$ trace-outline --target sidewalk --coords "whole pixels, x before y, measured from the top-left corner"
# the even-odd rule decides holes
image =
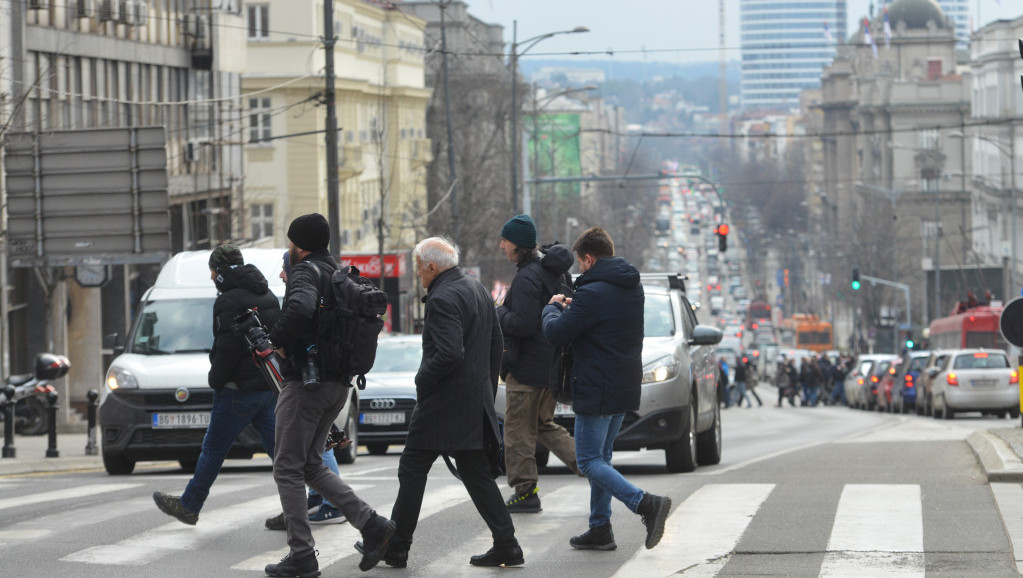
[[[968,436],[967,441],[984,470],[989,482],[1023,482],[1023,428],[1018,427],[997,428],[976,431]]]
[[[12,458],[0,458],[0,476],[32,473],[99,469],[103,469],[102,458],[98,450],[100,442],[97,434],[97,455],[86,455],[85,450],[88,440],[86,433],[66,433],[57,435],[57,447],[58,457],[46,457],[48,446],[48,435],[26,436],[15,435],[13,441],[16,456]],[[3,442],[2,430],[0,430],[0,447]]]

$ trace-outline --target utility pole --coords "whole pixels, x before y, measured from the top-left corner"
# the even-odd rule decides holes
[[[336,257],[340,255],[339,189],[338,164],[338,132],[335,99],[334,49],[336,42],[333,20],[333,0],[324,0],[324,36],[323,41],[325,52],[325,84],[324,101],[326,109],[326,129],[325,133],[327,172],[327,193],[328,221],[330,228],[330,253]]]
[[[727,116],[727,81],[726,77],[727,67],[725,39],[725,0],[719,0],[719,94],[720,134],[726,134]]]
[[[513,20],[513,41],[510,56],[510,64],[512,81],[511,102],[511,191],[511,205],[513,214],[518,207],[518,117],[517,86],[518,82],[517,75],[518,44],[517,39],[517,20]]]
[[[442,60],[444,91],[447,140],[447,153],[449,169],[449,186],[451,190],[451,213],[453,228],[453,241],[457,247],[460,233],[460,224],[458,202],[457,178],[453,140],[453,136],[449,82],[448,55],[446,40],[445,13],[450,2],[440,3],[441,28]]]

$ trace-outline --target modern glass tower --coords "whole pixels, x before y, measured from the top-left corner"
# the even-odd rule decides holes
[[[799,94],[803,89],[819,87],[822,70],[835,56],[835,44],[844,40],[846,33],[846,0],[740,0],[742,74],[741,79],[741,98],[744,109],[797,109],[799,105]]]
[[[938,5],[940,6],[947,17],[954,22],[955,35],[958,41],[957,48],[966,48],[969,40],[970,31],[969,28],[969,16],[970,0],[937,0]]]

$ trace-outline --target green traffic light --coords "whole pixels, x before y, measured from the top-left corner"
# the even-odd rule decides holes
[[[914,346],[914,341],[911,339],[907,339],[906,344],[906,348],[908,349],[912,349]]]
[[[859,280],[853,280],[851,283],[851,288],[858,291],[860,289],[861,285]]]

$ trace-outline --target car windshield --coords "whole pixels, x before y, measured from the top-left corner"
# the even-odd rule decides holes
[[[1000,353],[993,353],[982,352],[957,356],[953,366],[954,369],[991,369],[996,368],[1000,369],[1009,367],[1007,359],[1005,355]]]
[[[418,372],[422,355],[422,345],[420,340],[391,340],[382,339],[378,341],[376,357],[371,373],[390,372]]]
[[[908,368],[907,372],[921,372],[926,366],[928,358],[926,357],[917,357],[912,359]]]
[[[212,323],[213,299],[188,299],[151,301],[145,304],[135,329],[130,348],[130,352],[145,355],[162,355],[178,353],[191,353],[210,352],[213,342]]]
[[[668,294],[648,294],[645,299],[644,322],[644,337],[669,337],[675,335],[675,325],[671,302]]]

